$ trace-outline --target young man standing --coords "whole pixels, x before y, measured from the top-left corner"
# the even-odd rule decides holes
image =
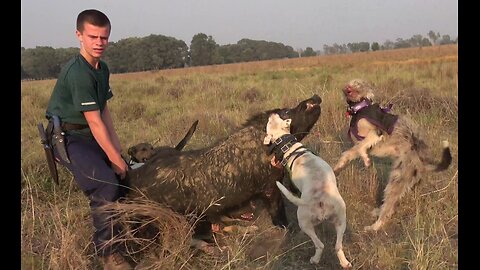
[[[107,214],[96,211],[101,205],[118,200],[122,195],[121,180],[125,177],[128,167],[121,155],[121,145],[113,125],[112,119],[106,101],[113,96],[109,83],[110,74],[107,64],[100,59],[107,47],[111,29],[110,21],[105,14],[97,10],[83,10],[77,17],[76,35],[80,43],[80,53],[72,58],[63,68],[60,73],[50,99],[46,113],[47,118],[51,121],[56,118],[60,119],[62,129],[65,133],[63,151],[62,144],[58,144],[54,149],[56,159],[71,171],[78,186],[89,199],[95,232],[93,236],[93,240],[98,255],[102,257],[105,264],[105,269],[133,269],[122,255],[119,246],[111,245],[111,239],[119,232],[119,228],[111,223]]]

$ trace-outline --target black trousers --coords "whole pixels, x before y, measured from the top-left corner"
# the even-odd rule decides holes
[[[99,256],[105,256],[110,254],[118,249],[117,245],[111,245],[110,240],[118,234],[120,230],[120,226],[112,224],[110,217],[111,214],[99,211],[98,208],[109,202],[114,202],[124,195],[124,188],[121,188],[121,182],[118,176],[114,172],[108,158],[95,139],[78,135],[67,135],[65,139],[68,155],[71,163],[67,163],[60,159],[55,150],[54,152],[57,160],[71,171],[78,186],[88,198],[95,231],[93,235],[93,242]]]

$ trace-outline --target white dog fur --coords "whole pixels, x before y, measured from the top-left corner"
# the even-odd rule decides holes
[[[291,179],[294,184],[301,192],[301,199],[295,196],[278,181],[276,183],[278,187],[288,200],[298,206],[297,213],[299,228],[311,238],[316,248],[315,253],[310,260],[311,263],[319,263],[324,247],[324,245],[316,234],[314,226],[318,224],[322,221],[328,219],[334,224],[337,235],[335,250],[341,266],[344,268],[352,267],[351,263],[347,260],[343,251],[343,237],[346,227],[346,205],[338,190],[335,175],[332,168],[321,158],[309,151],[295,159],[292,157],[288,159],[286,166],[291,167]],[[276,113],[270,115],[266,129],[267,135],[264,140],[264,144],[269,144],[285,134],[290,133],[290,127],[291,119],[282,120]],[[291,147],[284,155],[286,158],[303,144],[296,142]]]

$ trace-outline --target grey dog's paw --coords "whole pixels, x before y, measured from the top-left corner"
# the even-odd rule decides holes
[[[339,162],[334,166],[333,171],[336,177],[337,176],[340,174],[340,172],[343,168],[343,165],[345,165]]]

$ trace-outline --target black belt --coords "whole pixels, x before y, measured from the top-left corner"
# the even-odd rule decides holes
[[[68,123],[65,122],[61,123],[62,130],[67,131],[75,130],[79,130],[87,128],[89,128],[89,126],[85,124],[80,124]]]

